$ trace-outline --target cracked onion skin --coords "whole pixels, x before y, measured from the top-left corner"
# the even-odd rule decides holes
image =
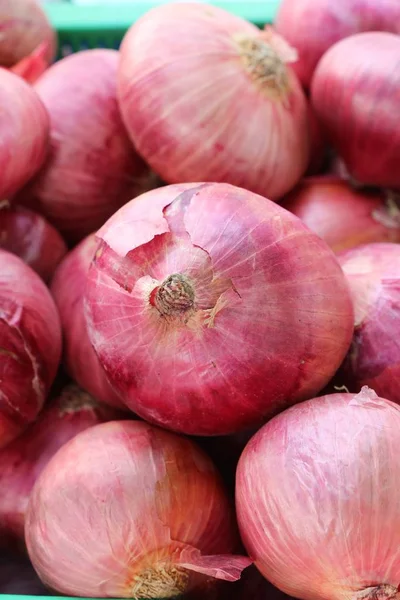
[[[42,407],[59,365],[61,350],[61,327],[56,307],[48,289],[39,276],[18,257],[4,250],[0,250],[0,449],[21,433],[37,416]]]
[[[85,303],[89,337],[110,381],[130,408],[146,420],[172,430],[195,435],[224,435],[259,425],[265,418],[293,403],[314,395],[329,381],[343,360],[352,338],[354,316],[347,285],[336,258],[326,244],[304,226],[299,219],[274,203],[248,191],[228,184],[197,183],[168,186],[145,194],[131,201],[110,219],[98,233],[99,247],[89,271]]]
[[[400,545],[400,499],[397,483],[400,479],[398,452],[400,441],[400,406],[381,398],[368,388],[364,388],[359,394],[333,394],[307,401],[289,409],[269,422],[252,438],[239,461],[236,489],[236,508],[243,542],[258,568],[266,578],[286,593],[302,600],[398,600],[400,575],[399,549]]]

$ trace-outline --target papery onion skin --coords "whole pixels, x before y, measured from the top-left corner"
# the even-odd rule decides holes
[[[377,242],[400,242],[400,208],[393,197],[383,192],[370,192],[354,190],[344,181],[337,177],[317,177],[304,179],[293,191],[286,196],[283,206],[302,220],[310,229],[327,242],[333,251],[337,253],[363,244]]]
[[[57,453],[37,481],[29,503],[25,532],[29,555],[42,581],[56,590],[69,595],[96,597],[163,598],[173,597],[190,589],[194,583],[207,583],[212,576],[230,581],[240,578],[240,571],[251,563],[247,558],[230,555],[237,547],[236,531],[232,511],[216,470],[209,459],[191,441],[140,422],[121,421],[98,425],[77,436]]]
[[[400,465],[397,456],[400,439],[400,407],[378,396],[365,387],[360,394],[335,394],[310,400],[291,408],[272,420],[259,431],[249,443],[240,460],[237,473],[236,504],[240,530],[247,550],[264,576],[286,593],[304,600],[337,600],[369,598],[397,598],[400,578],[400,565],[397,559],[400,545],[400,500],[396,483],[400,477]]]
[[[315,72],[312,84],[312,104],[327,134],[328,138],[343,160],[350,175],[360,183],[381,187],[400,188],[400,133],[397,124],[397,115],[400,92],[400,65],[398,58],[400,51],[400,36],[389,33],[371,32],[358,34],[335,44],[322,58]]]
[[[64,364],[72,379],[99,401],[114,406],[123,408],[123,403],[111,386],[90,342],[85,321],[83,300],[89,267],[98,245],[95,235],[91,234],[77,245],[65,258],[57,270],[51,284],[51,291],[56,303],[60,315],[64,338]]]
[[[18,257],[0,249],[0,448],[7,444],[24,430],[28,424],[34,421],[42,406],[56,374],[60,359],[61,349],[61,329],[57,310],[49,291],[39,276]]]
[[[378,394],[400,404],[400,389],[399,385],[400,369],[400,350],[398,344],[398,331],[400,327],[400,246],[396,244],[370,244],[343,253],[338,256],[340,263],[349,283],[355,310],[355,330],[352,345],[343,367],[342,371],[346,378],[347,385],[354,391],[358,391],[362,385],[369,385]]]
[[[6,447],[0,451],[0,487],[2,491],[0,497],[0,538],[18,539],[22,541],[24,537],[24,529],[25,515],[30,495],[36,480],[47,464],[60,448],[77,434],[97,424],[121,418],[121,414],[116,410],[98,403],[88,394],[72,383],[64,388],[59,396],[49,404],[39,416],[38,420],[20,436]]]
[[[334,44],[340,40],[358,33],[368,31],[386,31],[400,34],[400,5],[397,0],[348,0],[333,2],[329,0],[281,0],[275,23],[278,32],[298,51],[299,57],[298,61],[293,64],[293,68],[302,83],[306,88],[310,86],[313,74],[318,62],[326,51]]]
[[[0,67],[0,127],[1,135],[0,158],[0,200],[16,193],[38,170],[44,162],[48,149],[49,119],[45,108],[39,97],[31,87],[17,75]]]
[[[8,202],[3,202],[0,206],[0,247],[18,256],[42,277],[43,281],[49,281],[59,263],[67,252],[66,244],[57,230],[40,215],[18,205],[12,205]]]
[[[108,377],[127,405],[145,419],[173,430],[195,435],[224,435],[257,426],[268,416],[290,404],[315,394],[326,384],[340,364],[349,346],[353,329],[353,310],[344,277],[331,250],[298,219],[274,203],[245,190],[226,184],[205,183],[168,186],[140,196],[117,212],[97,234],[101,243],[89,272],[85,302],[89,336]]]
[[[51,154],[37,178],[20,194],[19,201],[43,214],[71,241],[78,241],[98,228],[121,206],[146,188],[147,168],[134,150],[121,119],[116,98],[116,76],[120,53],[113,50],[96,49],[79,52],[61,60],[46,71],[34,86],[50,115]]]
[[[293,71],[285,65],[287,49],[272,31],[262,34],[257,27],[217,7],[201,4],[169,3],[152,9],[132,26],[122,42],[118,90],[121,111],[129,133],[138,151],[158,174],[168,183],[199,181],[228,182],[276,199],[293,187],[307,168],[310,148],[307,102]]]

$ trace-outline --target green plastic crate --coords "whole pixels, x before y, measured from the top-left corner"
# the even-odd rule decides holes
[[[46,8],[49,17],[58,34],[59,42],[59,56],[61,57],[77,51],[99,47],[104,48],[118,49],[124,35],[129,27],[140,17],[157,3],[149,0],[132,1],[131,5],[118,5],[117,1],[111,0],[109,5],[90,6],[86,7],[69,4],[49,4]],[[231,0],[218,0],[211,3],[232,13],[248,20],[261,27],[274,21],[280,0],[246,0],[242,2]],[[0,600],[60,600],[60,597],[42,596],[0,595]],[[61,597],[65,600],[76,600],[76,598]]]

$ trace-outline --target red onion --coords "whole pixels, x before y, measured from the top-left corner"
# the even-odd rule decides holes
[[[388,33],[373,32],[359,34],[336,43],[322,58],[315,73],[312,85],[312,104],[331,142],[343,160],[351,176],[361,183],[385,187],[400,187],[400,135],[397,120],[398,105],[400,93],[400,36]]]
[[[242,538],[250,555],[264,576],[286,593],[304,600],[394,600],[399,598],[400,565],[397,559],[400,543],[400,501],[398,490],[400,475],[400,462],[397,457],[400,440],[400,408],[387,400],[378,398],[372,390],[364,387],[360,394],[335,394],[307,401],[289,409],[265,425],[248,444],[240,460],[237,473],[236,506]]]
[[[55,305],[46,286],[36,273],[23,263],[21,259],[0,249],[0,448],[4,446],[19,434],[28,424],[34,421],[43,404],[58,367],[61,350],[61,336],[59,319]]]
[[[117,212],[98,233],[100,244],[90,270],[86,291],[86,305],[89,336],[112,384],[130,408],[149,421],[177,431],[197,435],[224,435],[256,426],[266,417],[287,405],[315,394],[326,384],[340,364],[349,346],[353,330],[353,313],[346,283],[335,257],[325,243],[312,233],[294,216],[274,203],[245,190],[226,184],[205,183],[168,186],[140,196]]]
[[[214,577],[230,581],[238,579],[243,568],[251,564],[247,558],[231,555],[237,544],[236,531],[232,512],[216,471],[209,459],[190,441],[140,422],[123,421],[99,425],[80,434],[61,449],[44,470],[33,491],[26,516],[26,540],[30,556],[35,568],[43,582],[63,594],[94,597],[167,598],[174,597]]]
[[[357,191],[351,188],[346,182],[334,177],[316,177],[303,180],[300,185],[287,196],[283,206],[297,216],[313,231],[326,241],[331,248],[336,252],[351,248],[365,243],[378,242],[400,242],[400,208],[394,196],[388,193]]]
[[[262,33],[257,27],[219,8],[203,4],[173,3],[154,8],[132,26],[122,43],[119,79],[119,96],[122,113],[129,133],[138,151],[166,182],[217,181],[228,182],[276,199],[293,187],[307,167],[309,156],[309,141],[307,103],[297,78],[286,64],[294,59],[295,53],[272,29]]]
[[[6,550],[0,556],[0,595],[33,595],[44,596],[49,595],[48,591],[40,581],[31,564],[27,557],[16,555],[11,555],[9,549]]]
[[[12,206],[6,201],[0,204],[0,247],[17,255],[46,281],[50,279],[58,264],[66,253],[67,249],[64,241],[56,229],[52,226],[40,215],[20,206]]]
[[[21,201],[42,213],[71,240],[76,241],[100,227],[112,213],[142,190],[146,182],[147,169],[135,151],[128,137],[120,116],[116,98],[116,74],[119,61],[119,52],[112,50],[89,50],[72,55],[55,64],[37,81],[35,88],[49,112],[51,121],[51,155],[37,178],[21,195]]]
[[[398,0],[344,0],[332,2],[331,0],[282,0],[279,9],[276,20],[276,28],[297,50],[299,54],[299,60],[292,66],[305,87],[310,85],[313,74],[318,62],[325,52],[334,44],[342,39],[364,31],[387,31],[400,34],[400,5]],[[342,68],[347,64],[343,62]]]
[[[123,404],[116,393],[111,387],[89,340],[84,313],[83,299],[89,267],[98,245],[94,234],[86,238],[67,255],[57,270],[51,285],[51,290],[60,314],[64,337],[64,363],[71,377],[84,389],[101,402],[122,408]]]
[[[363,385],[369,385],[380,395],[400,404],[400,389],[398,383],[400,372],[400,351],[397,334],[400,322],[400,246],[396,244],[371,244],[340,254],[339,259],[349,283],[355,309],[355,331],[351,349],[345,362],[343,371],[347,377],[347,383],[355,392]]]
[[[49,126],[47,113],[35,90],[18,76],[0,67],[0,129],[1,133],[0,156],[0,200],[13,194],[29,180],[40,167],[45,159],[48,147],[48,132]]]

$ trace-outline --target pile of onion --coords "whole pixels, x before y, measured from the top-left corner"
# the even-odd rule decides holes
[[[318,62],[325,52],[334,44],[342,39],[363,31],[386,31],[400,34],[400,3],[396,0],[330,0],[281,0],[275,24],[278,32],[288,40],[298,51],[298,60],[292,67],[305,87],[309,87],[313,74]],[[345,62],[340,66],[343,70],[347,67]]]
[[[0,249],[0,449],[22,432],[28,424],[34,421],[44,402],[56,374],[60,359],[61,349],[61,329],[56,306],[46,286],[39,276],[18,257]]]
[[[236,503],[240,529],[245,546],[261,573],[283,591],[303,600],[376,600],[399,600],[400,567],[397,558],[400,545],[400,497],[397,490],[400,477],[400,463],[397,456],[400,442],[400,406],[380,398],[371,390],[364,387],[359,394],[335,394],[307,401],[289,409],[269,422],[251,439],[240,460],[237,474]]]
[[[254,25],[217,7],[201,4],[169,3],[152,9],[132,26],[122,44],[118,87],[120,104],[124,120],[135,147],[157,173],[168,183],[211,181],[232,183],[276,200],[295,185],[308,166],[310,147],[307,102],[297,78],[287,64],[296,59],[296,53],[272,29],[262,32]]]
[[[0,201],[18,191],[36,172],[41,166],[45,159],[48,148],[49,121],[47,113],[40,99],[31,86],[16,75],[0,67],[0,129],[1,133],[0,156]]]
[[[20,201],[45,215],[69,240],[76,241],[95,230],[122,205],[142,191],[147,183],[147,169],[133,148],[121,119],[116,97],[116,77],[119,55],[118,51],[98,49],[79,52],[60,61],[47,70],[34,86],[49,113],[51,122],[51,152],[45,165],[36,179],[21,194]]]
[[[400,242],[400,209],[399,202],[394,195],[387,192],[355,190],[346,182],[337,177],[326,177],[322,176],[305,179],[287,196],[284,202],[284,207],[301,219],[309,228],[326,241],[329,246],[336,252],[349,249],[358,245],[375,242]]]
[[[80,434],[59,450],[39,477],[31,496],[26,517],[26,541],[31,560],[42,581],[58,592],[76,596],[128,598],[171,598],[207,584],[212,577],[230,581],[238,579],[242,570],[251,563],[248,558],[232,555],[239,545],[233,513],[216,470],[210,460],[191,441],[140,422],[121,421],[95,426]]]
[[[312,86],[312,104],[325,130],[330,141],[343,160],[350,175],[360,183],[383,187],[400,188],[400,134],[398,126],[398,105],[400,93],[400,36],[390,33],[370,32],[355,35],[339,42],[330,48],[320,61],[314,75]]]
[[[40,215],[18,205],[12,205],[7,201],[3,201],[0,205],[0,247],[18,256],[46,281],[51,278],[57,266],[67,251],[66,244],[57,230]]]
[[[398,341],[398,333],[400,329],[400,244],[370,244],[349,251],[339,255],[340,262],[349,284],[355,310],[355,330],[352,345],[342,370],[346,378],[346,384],[354,391],[358,391],[363,384],[373,388],[378,394],[400,404],[400,349]]]
[[[51,285],[51,291],[55,300],[60,315],[64,339],[64,364],[72,379],[99,401],[113,406],[122,407],[123,405],[117,394],[111,387],[89,340],[85,318],[83,301],[89,267],[96,250],[98,244],[93,234],[86,238],[67,255],[57,270]]]
[[[90,339],[111,383],[129,407],[147,420],[173,430],[196,435],[223,435],[259,425],[263,419],[290,404],[316,394],[332,377],[347,352],[353,334],[353,311],[345,278],[331,250],[296,217],[276,204],[251,192],[226,184],[192,184],[165,187],[143,194],[118,211],[97,234],[99,245],[91,266],[86,287],[86,315]]]

